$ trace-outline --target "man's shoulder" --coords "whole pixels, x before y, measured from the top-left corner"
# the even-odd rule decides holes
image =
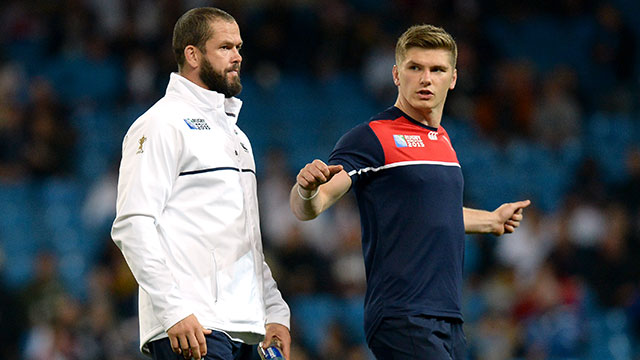
[[[373,116],[366,121],[357,124],[344,135],[356,133],[369,132],[371,123],[383,120],[394,120],[398,117],[396,113],[397,108],[391,107]]]
[[[343,137],[346,138],[352,138],[361,139],[362,136],[367,136],[374,135],[372,124],[377,124],[387,122],[392,122],[403,115],[402,114],[397,107],[392,106],[371,117],[367,121],[360,123],[356,125],[347,132]]]

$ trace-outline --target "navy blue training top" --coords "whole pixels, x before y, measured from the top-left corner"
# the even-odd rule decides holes
[[[448,135],[443,127],[435,128],[424,125],[412,119],[398,108],[392,107],[348,131],[337,143],[329,158],[329,164],[341,164],[350,176],[360,211],[362,231],[362,243],[367,279],[367,289],[365,297],[365,333],[369,342],[382,318],[397,315],[423,315],[461,319],[461,293],[465,235],[463,216],[463,180],[462,171]]]

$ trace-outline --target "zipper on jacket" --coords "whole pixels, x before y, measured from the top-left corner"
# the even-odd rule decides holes
[[[218,276],[217,265],[215,255],[212,251],[211,253],[212,263],[212,269],[213,273],[211,277],[211,285],[213,300],[215,302],[217,302],[218,298],[219,289],[218,288]]]

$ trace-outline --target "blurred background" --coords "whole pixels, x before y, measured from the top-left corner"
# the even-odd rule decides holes
[[[238,123],[252,141],[257,164],[265,253],[286,300],[292,307],[293,359],[370,359],[362,331],[364,280],[358,211],[350,195],[313,222],[301,223],[288,210],[288,192],[300,167],[315,158],[326,160],[335,142],[347,130],[394,103],[396,92],[391,76],[395,40],[410,24],[429,23],[445,27],[457,39],[459,50],[457,88],[449,94],[443,125],[450,133],[465,175],[465,205],[492,210],[504,202],[528,198],[534,201],[517,233],[502,237],[467,236],[465,261],[464,312],[470,359],[640,359],[640,20],[640,2],[633,0],[546,0],[531,2],[464,0],[238,0],[234,1],[70,0],[4,0],[0,10],[0,359],[138,359],[137,286],[109,233],[114,214],[121,141],[129,125],[164,94],[170,72],[176,70],[170,43],[174,22],[188,8],[214,5],[231,13],[239,22],[243,38],[243,106]]]

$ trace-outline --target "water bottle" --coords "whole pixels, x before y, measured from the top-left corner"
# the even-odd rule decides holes
[[[271,342],[270,346],[265,349],[259,344],[257,347],[258,352],[262,360],[283,360],[285,359],[281,351],[277,346],[277,342],[275,339]]]

